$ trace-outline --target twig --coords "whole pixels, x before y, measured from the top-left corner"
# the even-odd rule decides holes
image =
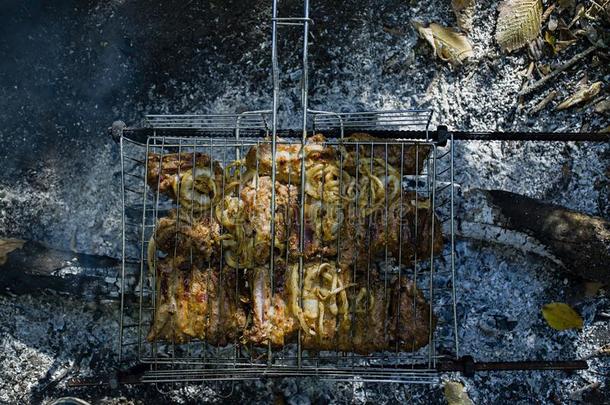
[[[541,23],[543,23],[547,20],[551,13],[555,10],[556,6],[557,5],[553,4],[545,10],[542,16]]]
[[[548,103],[555,99],[557,95],[557,91],[553,90],[529,111],[529,114],[532,115],[536,114],[546,107]]]
[[[578,62],[580,60],[586,57],[593,52],[599,48],[595,44],[584,51],[576,55],[565,63],[554,70],[548,75],[529,86],[524,89],[520,91],[519,96],[523,96],[528,94],[542,87],[550,81],[556,78],[559,74],[568,69]]]

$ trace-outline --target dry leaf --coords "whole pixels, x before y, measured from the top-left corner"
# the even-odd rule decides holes
[[[557,41],[556,39],[550,31],[546,31],[544,35],[545,41],[546,42],[550,45],[552,49],[554,54],[556,54],[557,53],[556,46],[555,46]]]
[[[19,249],[24,245],[25,241],[16,239],[0,239],[0,265],[4,265],[6,262],[9,253],[17,249]]]
[[[459,382],[449,381],[444,384],[444,390],[445,398],[449,405],[473,405],[472,400],[468,396],[464,389],[464,386]]]
[[[595,112],[602,114],[610,111],[610,98],[605,98],[607,99],[602,100],[595,105]]]
[[[472,25],[474,17],[475,7],[475,0],[452,0],[452,7],[456,17],[458,26],[460,28],[466,32],[470,32],[472,29]]]
[[[600,81],[592,84],[588,87],[583,87],[567,98],[555,108],[558,110],[564,110],[579,104],[590,100],[597,95],[600,91],[602,87],[603,83]]]
[[[461,64],[474,54],[470,43],[466,36],[452,29],[441,26],[435,23],[430,24],[429,27],[424,27],[420,22],[413,22],[420,36],[429,42],[437,56],[444,61],[456,64]]]
[[[583,321],[579,314],[566,304],[555,302],[543,306],[542,311],[543,316],[547,322],[553,329],[560,330],[572,329],[573,328],[582,329],[583,325]]]
[[[501,48],[509,52],[520,48],[536,38],[540,32],[542,15],[542,5],[540,0],[504,0],[498,7],[499,13],[496,31],[496,40]]]

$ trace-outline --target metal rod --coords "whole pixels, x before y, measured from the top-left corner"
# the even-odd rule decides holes
[[[398,382],[405,382],[402,378],[414,378],[425,379],[432,376],[425,373],[427,370],[431,373],[438,372],[460,372],[471,378],[475,372],[504,371],[568,371],[585,370],[589,367],[585,360],[557,361],[526,361],[504,362],[476,362],[468,355],[456,361],[450,361],[438,362],[435,370],[428,369],[427,364],[396,364],[393,369],[370,367],[367,371],[366,377],[378,378],[380,382],[387,382],[389,378]],[[216,379],[225,380],[229,379],[222,370],[204,369],[184,370],[177,380],[171,373],[161,371],[153,373],[149,376],[142,370],[137,369],[110,376],[106,376],[79,378],[70,379],[67,384],[70,387],[97,386],[119,384],[136,384],[144,382],[149,379],[170,382],[174,381],[209,380]],[[282,377],[298,375],[307,376],[354,378],[353,369],[327,368],[274,367],[262,369],[256,369],[245,367],[236,367],[231,373],[241,379],[251,374],[250,378],[273,377]],[[408,369],[417,370],[416,374],[400,372]]]
[[[494,362],[475,362],[471,356],[465,356],[457,360],[436,363],[438,372],[462,372],[465,376],[470,377],[474,375],[476,371],[540,371],[561,370],[565,371],[582,370],[588,369],[588,365],[586,361],[582,360],[558,361],[516,361]]]
[[[277,125],[279,86],[279,69],[277,57],[277,27],[278,23],[277,14],[277,0],[273,0],[273,7],[272,11],[273,15],[272,24],[272,73],[273,89],[272,112],[272,147],[271,156],[275,157],[277,149]],[[269,272],[269,278],[272,300],[274,293],[274,263],[276,231],[275,226],[276,196],[276,159],[272,158],[271,185],[270,230],[271,238],[270,249]],[[272,352],[271,343],[269,340],[268,347],[268,364],[272,364]]]
[[[119,333],[118,346],[118,361],[121,362],[122,358],[123,325],[124,321],[125,285],[125,267],[126,247],[125,228],[126,224],[125,215],[125,174],[123,137],[121,135],[120,140],[121,170],[121,204],[122,208],[121,213],[121,249],[122,253],[121,266],[121,280],[120,303]]]
[[[570,132],[480,132],[452,131],[453,139],[457,141],[498,141],[502,140],[509,141],[534,141],[557,142],[610,142],[610,134],[590,132],[586,133]],[[437,141],[437,133],[418,130],[382,130],[371,128],[366,128],[366,132],[373,136],[384,139],[402,139],[425,140],[427,133],[430,140]],[[232,132],[223,132],[219,131],[213,132],[200,128],[183,129],[179,128],[162,128],[157,130],[158,136],[192,137],[203,136],[215,138],[233,136]],[[135,142],[145,144],[147,136],[153,136],[153,128],[124,128],[124,136]],[[286,138],[300,138],[303,130],[279,130],[275,132]],[[327,128],[320,124],[318,129],[328,137],[339,136],[340,130],[333,128]],[[365,130],[343,124],[345,137]],[[242,133],[259,137],[265,135],[264,130],[251,130],[241,127]]]

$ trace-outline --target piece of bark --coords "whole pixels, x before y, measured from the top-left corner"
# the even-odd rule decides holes
[[[7,290],[16,294],[27,294],[48,290],[95,299],[110,299],[118,297],[119,289],[118,275],[120,260],[111,257],[80,254],[54,249],[33,241],[21,241],[20,249],[14,249],[7,253],[4,263],[0,264],[0,291]]]
[[[459,231],[462,236],[492,241],[517,247],[544,257],[558,264],[563,264],[567,270],[585,279],[598,281],[605,284],[610,283],[610,223],[605,219],[570,210],[564,207],[506,191],[494,190],[475,190],[468,193],[468,201],[463,209],[465,220],[460,224]]]

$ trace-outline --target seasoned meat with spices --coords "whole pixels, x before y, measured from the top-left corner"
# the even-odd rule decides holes
[[[342,145],[340,149],[343,156],[343,168],[351,174],[354,174],[356,165],[356,146],[359,148],[358,159],[372,157],[386,161],[386,145],[384,140],[365,133],[355,133],[345,138],[346,143]],[[421,174],[427,158],[431,152],[431,146],[424,144],[404,144],[387,142],[387,163],[400,172],[402,158],[403,175],[410,175]],[[358,144],[355,142],[363,142]]]
[[[190,183],[182,185],[184,195],[183,200],[192,200],[199,196],[192,191],[193,177],[197,178],[203,176],[212,177],[216,180],[221,179],[223,173],[220,164],[216,161],[211,161],[209,155],[202,153],[183,152],[185,153],[175,153],[165,154],[149,153],[147,167],[147,182],[152,190],[158,190],[160,194],[164,194],[175,200],[178,199],[181,179],[186,175],[190,175]],[[193,167],[200,169],[196,171],[193,176]],[[197,191],[197,183],[193,189]],[[213,172],[213,176],[209,175]]]
[[[230,268],[220,272],[218,268],[210,268],[202,270],[192,265],[183,256],[172,259],[164,259],[159,261],[156,274],[156,303],[154,319],[147,337],[148,341],[161,341],[182,343],[195,339],[203,340],[215,346],[224,346],[238,339],[245,324],[246,316],[240,300],[236,293],[238,278]]]
[[[297,141],[290,141],[277,138],[276,146],[276,180],[285,184],[292,184],[296,185],[300,184],[301,178],[301,143]],[[272,172],[272,147],[270,139],[266,139],[264,143],[252,146],[248,152],[246,158],[246,164],[249,169],[258,171],[259,176],[270,176]],[[317,134],[308,138],[304,147],[305,157],[305,166],[306,170],[314,164],[321,162],[327,162],[336,160],[336,151],[332,148],[325,145],[325,138],[322,134]]]
[[[208,216],[204,216],[196,220],[185,213],[178,214],[176,210],[171,210],[168,216],[160,218],[156,227],[153,242],[153,246],[159,250],[171,256],[179,255],[184,256],[192,255],[202,260],[209,262],[217,262],[221,243],[221,238],[220,227],[214,219]]]
[[[343,263],[356,265],[358,269],[367,268],[369,263],[385,257],[387,246],[387,255],[404,265],[411,266],[415,259],[424,260],[434,252],[435,256],[441,254],[443,249],[443,238],[440,221],[436,215],[431,212],[428,199],[418,198],[416,202],[414,193],[404,193],[401,205],[400,200],[388,206],[387,210],[383,207],[366,216],[359,215],[356,208],[348,212],[357,212],[346,216],[346,220],[342,223],[339,231],[341,235],[339,261]]]
[[[292,341],[297,330],[297,325],[288,308],[284,278],[285,274],[285,265],[279,265],[275,272],[272,289],[270,277],[270,271],[268,267],[257,267],[248,271],[248,277],[250,292],[251,321],[244,334],[244,340],[259,345],[265,345],[270,342],[274,346],[282,346]]]
[[[288,303],[288,308],[301,330],[303,347],[310,350],[335,350],[368,354],[379,351],[392,350],[398,346],[402,351],[416,351],[427,344],[430,332],[430,323],[435,328],[436,318],[430,315],[429,307],[421,292],[404,275],[400,281],[396,277],[386,282],[377,274],[373,272],[368,276],[356,276],[355,280],[349,267],[338,267],[332,263],[309,262],[304,265],[302,276],[302,289],[299,283],[299,266],[293,265],[289,266],[286,283]]]

